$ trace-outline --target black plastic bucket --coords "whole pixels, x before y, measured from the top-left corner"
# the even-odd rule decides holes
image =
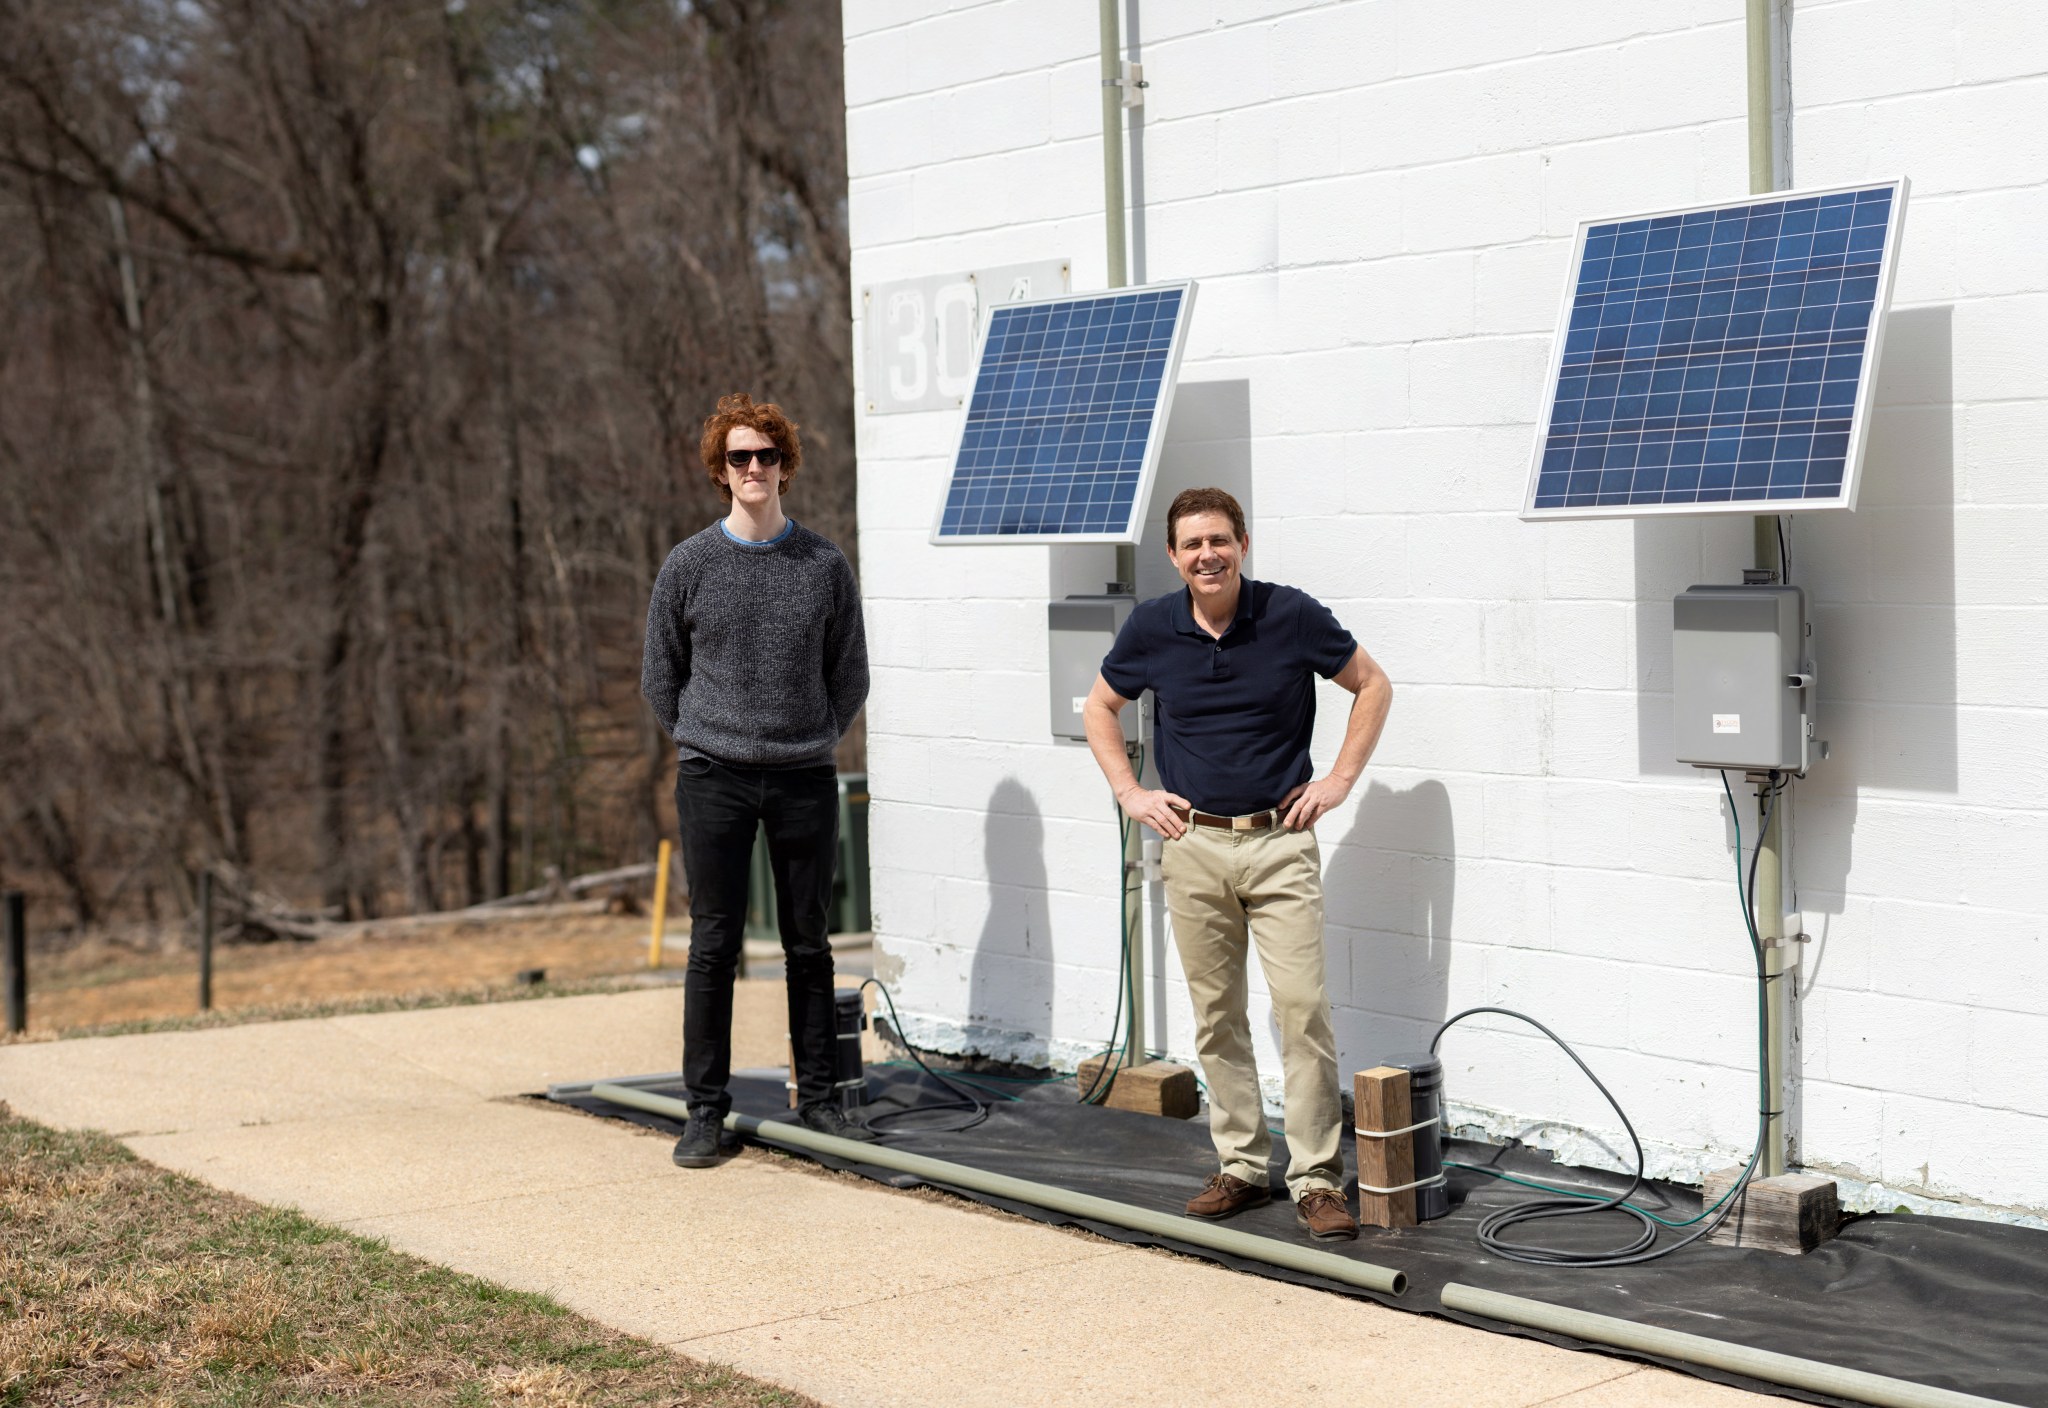
[[[857,989],[840,989],[835,994],[835,1073],[834,1094],[841,1106],[850,1109],[867,1102],[866,1081],[861,1039],[867,1023],[861,991]]]
[[[1410,1090],[1411,1122],[1434,1121],[1430,1126],[1413,1131],[1413,1177],[1423,1185],[1415,1188],[1416,1212],[1419,1222],[1446,1216],[1449,1210],[1448,1192],[1442,1180],[1442,1064],[1434,1054],[1420,1052],[1395,1055],[1384,1059],[1380,1064],[1410,1072]]]

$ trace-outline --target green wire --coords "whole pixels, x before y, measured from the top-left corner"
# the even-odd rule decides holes
[[[1482,1166],[1447,1159],[1442,1161],[1444,1166],[1468,1170],[1522,1186],[1585,1201],[1606,1202],[1606,1195],[1572,1190],[1509,1174]],[[1704,1208],[1699,1215],[1680,1221],[1668,1220],[1633,1203],[1625,1202],[1617,1206],[1635,1212],[1667,1228],[1682,1228],[1698,1222],[1716,1210],[1729,1195],[1725,1194],[1711,1207]]]
[[[1131,829],[1135,824],[1117,804],[1119,832],[1119,929],[1120,933],[1119,1008],[1130,1015],[1117,1017],[1111,1045],[1096,1054],[1106,1058],[1112,1058],[1098,1074],[1096,1086],[1084,1095],[1083,1103],[1099,1104],[1108,1096],[1108,1085],[1103,1084],[1105,1076],[1111,1086],[1116,1074],[1134,1064],[1130,1059],[1132,1047],[1141,1035],[1135,1031],[1136,986],[1130,960],[1132,942],[1130,896],[1142,888],[1130,885],[1126,867]],[[1144,749],[1139,745],[1135,759],[1135,770],[1141,777],[1144,764]]]
[[[1761,947],[1749,906],[1742,864],[1743,847],[1739,810],[1735,804],[1725,771],[1720,772],[1735,834],[1734,865],[1738,888],[1738,898],[1753,947],[1760,955]],[[1733,1180],[1720,1198],[1693,1217],[1679,1221],[1668,1220],[1633,1203],[1618,1204],[1666,1228],[1678,1229],[1693,1225],[1712,1215],[1746,1182],[1746,1176],[1760,1158],[1762,1150],[1760,1143],[1744,1169],[1744,1176]],[[1468,1170],[1522,1186],[1584,1201],[1605,1202],[1606,1195],[1578,1191],[1512,1175],[1482,1166],[1444,1159],[1444,1166]],[[1768,1098],[1764,1063],[1767,1059],[1760,997],[1758,1046],[1760,1079],[1759,1091],[1761,1104],[1767,1108]]]

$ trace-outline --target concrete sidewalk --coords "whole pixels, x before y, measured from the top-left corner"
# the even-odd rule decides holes
[[[1236,1405],[1257,1399],[1427,1405],[1714,1406],[1771,1401],[1658,1369],[1493,1334],[964,1206],[939,1194],[899,1194],[751,1150],[710,1171],[674,1169],[665,1136],[516,1099],[554,1082],[675,1069],[679,1058],[679,989],[0,1047],[0,1094],[20,1115],[54,1125],[106,1129],[149,1160],[267,1203],[287,1205],[468,1273],[551,1296],[594,1319],[840,1405]],[[743,982],[735,1021],[737,1065],[772,1065],[784,1060],[781,984]]]

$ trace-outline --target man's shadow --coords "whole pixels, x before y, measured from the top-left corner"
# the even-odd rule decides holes
[[[1328,981],[1341,1073],[1367,1069],[1396,1054],[1425,1050],[1446,1015],[1456,888],[1456,835],[1450,797],[1442,782],[1429,778],[1403,789],[1374,780],[1362,796],[1349,832],[1325,849],[1324,877]]]
[[[1054,1025],[1055,967],[1049,920],[1044,821],[1034,794],[1015,778],[1003,778],[992,791],[984,813],[984,867],[987,885],[967,887],[958,882],[941,883],[986,893],[986,906],[971,966],[964,1023],[967,1049],[995,1059],[1037,1067],[1049,1064]]]
[[[1455,831],[1449,795],[1441,782],[1429,778],[1403,790],[1374,781],[1360,798],[1351,830],[1334,842],[1322,836],[1326,975],[1342,1096],[1349,1116],[1350,1073],[1383,1064],[1390,1057],[1425,1050],[1447,1012],[1448,972],[1455,893]],[[1260,1054],[1261,1081],[1270,1092],[1282,1067]],[[1265,1047],[1276,1054],[1280,1049],[1280,1032],[1268,1007]],[[1266,997],[1253,943],[1251,960],[1256,997]],[[1275,1187],[1285,1168],[1285,1156],[1275,1150]]]

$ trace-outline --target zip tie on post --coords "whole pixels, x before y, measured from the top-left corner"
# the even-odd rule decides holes
[[[1447,1176],[1441,1172],[1430,1177],[1394,1187],[1378,1187],[1361,1183],[1357,1184],[1359,1192],[1385,1195],[1423,1187],[1444,1185],[1447,1181]]]
[[[1380,1138],[1388,1138],[1410,1133],[1441,1122],[1441,1116],[1434,1116],[1399,1129],[1380,1131],[1370,1130],[1354,1125],[1354,1132],[1361,1137]],[[1368,1191],[1383,1192],[1388,1190],[1373,1189]]]

